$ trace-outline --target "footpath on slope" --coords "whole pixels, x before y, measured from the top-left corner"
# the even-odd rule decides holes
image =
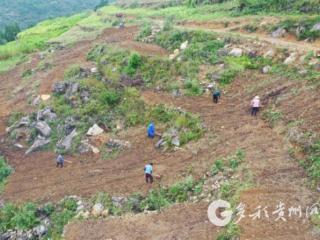
[[[162,103],[178,107],[199,114],[203,120],[208,130],[204,138],[206,142],[202,142],[194,158],[194,166],[203,170],[221,156],[226,156],[240,148],[246,153],[245,163],[254,176],[255,187],[242,192],[240,200],[246,207],[245,218],[240,221],[241,231],[241,239],[259,240],[266,239],[275,240],[300,239],[319,239],[307,217],[296,217],[288,218],[288,208],[301,206],[303,212],[316,200],[316,195],[306,187],[307,178],[303,170],[294,159],[289,156],[289,146],[285,139],[259,118],[250,117],[248,105],[252,97],[245,94],[246,79],[238,78],[232,85],[227,94],[222,96],[221,104],[214,105],[210,96],[194,97],[183,97],[175,98],[165,93],[149,91],[144,93],[143,98],[150,104]],[[174,206],[162,213],[151,215],[128,216],[120,219],[112,219],[97,221],[86,221],[72,224],[67,228],[66,239],[96,239],[100,238],[111,239],[141,239],[141,236],[147,236],[154,231],[154,224],[159,224],[161,229],[159,235],[153,235],[151,239],[214,239],[215,233],[219,229],[208,223],[206,212],[208,203],[201,203],[196,206],[192,204]],[[248,215],[255,212],[258,206],[267,207],[270,218],[263,218],[263,211],[260,220],[252,220]],[[285,220],[277,220],[278,213],[272,213],[277,210],[277,205],[281,202],[285,204]],[[199,224],[193,227],[185,212],[198,216]],[[183,209],[181,213],[185,218],[180,218],[175,215],[179,209]],[[202,229],[202,234],[194,235],[193,229]],[[185,226],[184,230],[190,233],[190,236],[177,227]],[[169,223],[169,226],[165,226],[163,231],[163,223]],[[212,142],[209,139],[215,136],[216,140]],[[251,81],[256,76],[251,76]]]
[[[303,41],[299,41],[292,38],[274,38],[266,34],[258,33],[245,33],[238,30],[235,28],[241,28],[244,24],[234,26],[226,27],[222,27],[216,24],[210,24],[210,22],[185,22],[178,26],[178,27],[183,29],[198,30],[200,29],[206,31],[213,32],[224,35],[229,35],[242,38],[260,41],[261,42],[265,42],[270,44],[277,48],[281,48],[288,49],[292,51],[303,51],[307,53],[311,51],[315,51],[315,52],[320,50],[320,41],[313,43],[308,43]]]

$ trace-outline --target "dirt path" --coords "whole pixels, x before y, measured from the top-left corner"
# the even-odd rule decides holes
[[[246,152],[246,164],[254,175],[256,187],[243,192],[240,199],[246,206],[246,213],[247,218],[242,220],[240,224],[242,231],[241,239],[282,239],[317,239],[320,235],[314,235],[312,226],[307,218],[288,218],[288,212],[285,213],[286,221],[276,221],[276,215],[272,214],[281,200],[287,208],[301,206],[304,212],[318,197],[306,187],[307,178],[303,170],[294,159],[289,156],[289,146],[287,142],[264,122],[258,118],[253,118],[249,115],[246,107],[251,97],[244,95],[246,83],[253,81],[258,76],[252,76],[245,79],[239,78],[218,105],[213,105],[209,97],[188,97],[174,98],[164,93],[144,92],[144,100],[150,104],[165,103],[169,105],[178,106],[189,111],[200,114],[204,121],[208,131],[201,146],[197,150],[196,158],[192,157],[196,167],[204,169],[210,165],[219,156],[224,156],[235,152],[239,147]],[[103,238],[122,239],[128,238],[133,239],[146,239],[152,232],[155,219],[157,223],[168,222],[176,229],[182,224],[186,226],[190,225],[189,219],[180,219],[171,223],[177,216],[175,212],[178,206],[154,216],[144,215],[129,217],[129,220],[117,219],[95,222],[95,221],[72,224],[67,233],[67,239],[98,239],[103,236]],[[268,207],[270,219],[253,220],[248,219],[248,215],[254,213],[258,206]],[[195,239],[181,237],[182,229],[176,230],[172,236],[169,228],[165,228],[168,232],[163,235],[159,233],[160,237],[155,239]],[[205,206],[195,210],[193,206],[188,206],[184,211],[191,211],[192,215],[201,216],[204,222],[206,211]],[[216,134],[215,144],[209,141],[211,135]],[[214,239],[206,235],[199,235],[199,239]],[[142,237],[140,229],[145,229],[146,238]],[[93,226],[95,231],[88,230]],[[133,223],[136,230],[131,229]],[[203,221],[202,227],[207,226]],[[192,229],[187,231],[192,234]],[[172,165],[169,163],[172,170]]]
[[[291,38],[290,37],[281,39],[282,38],[274,38],[270,36],[265,33],[246,33],[237,29],[242,27],[245,25],[244,23],[236,25],[232,25],[228,27],[224,27],[220,24],[213,23],[207,22],[184,22],[180,27],[185,29],[198,30],[200,29],[211,32],[214,32],[225,35],[226,34],[247,39],[255,40],[267,43],[277,48],[283,48],[288,49],[292,51],[298,51],[298,52],[302,51],[306,53],[311,51],[315,51],[315,52],[320,50],[320,41],[316,41],[315,43],[308,43]]]

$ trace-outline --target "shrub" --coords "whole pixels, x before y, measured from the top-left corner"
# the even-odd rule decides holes
[[[12,229],[26,230],[31,228],[35,226],[39,223],[39,220],[36,215],[36,210],[37,210],[34,204],[30,203],[23,204],[25,205],[19,207],[12,204],[6,204],[0,211],[0,230],[5,231]]]
[[[195,80],[187,80],[185,83],[186,94],[189,95],[193,95],[198,96],[202,94],[203,93],[203,89],[200,85],[199,81]]]
[[[71,66],[65,71],[64,76],[65,79],[73,79],[79,77],[81,70],[80,66],[78,65],[73,65]]]
[[[277,122],[283,118],[283,116],[282,112],[276,110],[270,109],[266,110],[263,114],[263,118],[269,122],[271,126],[274,126],[276,123]]]
[[[144,22],[141,29],[139,34],[137,38],[137,40],[141,40],[151,35],[152,33],[152,26],[150,22]]]
[[[0,185],[4,183],[5,179],[12,173],[12,168],[9,166],[7,164],[4,158],[5,157],[0,156]]]
[[[224,170],[223,161],[221,159],[217,159],[219,160],[216,160],[212,168],[211,169],[211,173],[213,176],[219,173],[219,172],[223,172]]]
[[[120,95],[119,91],[111,90],[106,90],[106,89],[102,91],[101,92],[99,96],[102,103],[102,104],[106,104],[110,106],[114,106],[118,104],[120,102],[121,98],[121,93]]]
[[[133,76],[136,72],[139,67],[140,67],[142,63],[142,59],[140,55],[136,53],[132,53],[130,57],[128,63],[128,64],[123,70],[123,72],[129,75],[129,76]]]

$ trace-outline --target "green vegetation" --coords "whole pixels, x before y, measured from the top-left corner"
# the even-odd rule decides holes
[[[7,204],[2,208],[0,210],[0,232],[12,229],[26,230],[35,227],[39,222],[39,221],[36,215],[36,206],[31,203],[27,203],[21,206],[16,206],[12,204]]]
[[[84,10],[92,9],[101,2],[98,0],[92,0],[88,1],[84,0],[71,0],[67,1],[61,0],[50,0],[46,1],[36,0],[28,0],[27,2],[23,0],[18,0],[12,1],[0,0],[0,11],[2,14],[0,21],[0,31],[7,25],[14,23],[16,23],[24,29],[34,25],[41,21],[52,18],[74,14]]]
[[[21,31],[18,25],[19,24],[11,24],[13,25],[9,25],[5,26],[5,27],[3,31],[0,31],[0,45],[4,44],[11,41],[15,40],[18,33]]]
[[[222,233],[221,232],[217,238],[217,240],[231,240],[235,239],[235,238],[240,236],[240,227],[236,224],[232,222],[231,223],[227,225],[224,229]]]
[[[9,166],[8,165],[3,156],[0,155],[0,194],[5,184],[6,180],[7,177],[12,173],[13,169]]]
[[[275,110],[271,108],[272,109],[267,109],[267,110],[263,112],[263,117],[272,127],[276,126],[274,125],[283,118],[283,116],[282,112]]]
[[[307,170],[309,174],[309,175],[315,184],[319,181],[320,177],[320,141],[318,140],[319,141],[315,142],[311,148],[307,150],[309,156],[307,160],[304,164],[304,166]]]
[[[37,49],[44,49],[46,46],[49,39],[56,37],[67,31],[76,24],[87,15],[81,13],[80,15],[76,15],[66,18],[65,17],[47,21],[40,23],[34,27],[22,32],[17,35],[17,40],[10,42],[4,45],[0,46],[0,72],[8,70],[18,63],[25,59],[25,55],[32,52]]]
[[[243,150],[242,149],[238,149],[234,155],[230,155],[225,158],[219,159],[216,160],[214,164],[211,168],[211,173],[213,176],[219,173],[219,172],[223,172],[228,168],[230,168],[233,172],[237,170],[240,165],[243,161],[245,157],[245,154]]]

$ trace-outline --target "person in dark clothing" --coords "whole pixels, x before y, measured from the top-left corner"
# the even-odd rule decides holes
[[[59,154],[56,160],[56,167],[59,168],[57,167],[63,168],[64,166],[64,159],[62,155],[60,154]]]
[[[216,89],[213,93],[213,102],[217,104],[221,96],[221,94],[220,90]]]
[[[144,168],[146,183],[148,183],[152,184],[153,182],[153,175],[152,177],[153,171],[153,163],[148,163],[150,164],[147,164]]]

